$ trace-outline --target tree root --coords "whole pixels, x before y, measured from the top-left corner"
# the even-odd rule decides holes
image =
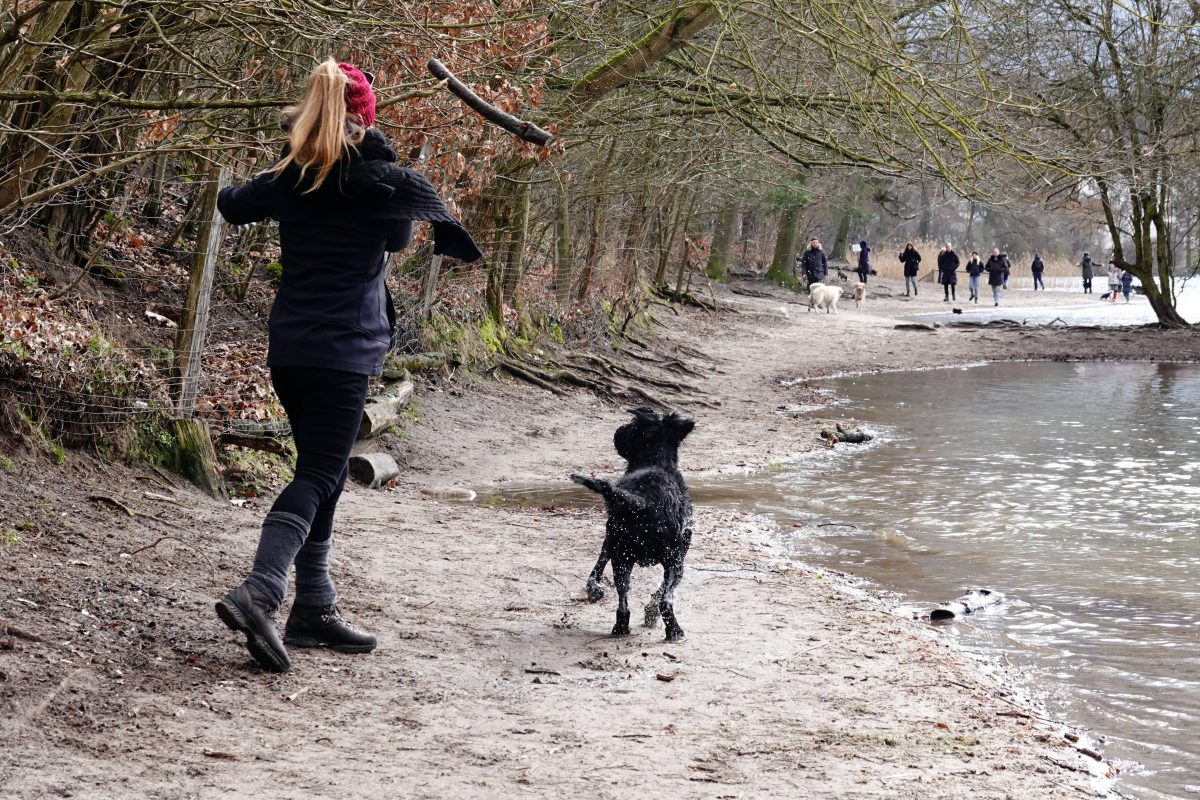
[[[509,360],[505,359],[499,362],[498,366],[506,371],[514,377],[523,380],[553,393],[558,396],[570,396],[567,392],[554,385],[549,381],[518,365]]]
[[[689,291],[684,290],[678,292],[666,286],[659,286],[654,289],[656,295],[666,300],[696,307],[709,311],[723,310],[716,302],[710,302],[698,297]]]

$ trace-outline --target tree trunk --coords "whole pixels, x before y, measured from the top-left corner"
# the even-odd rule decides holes
[[[671,215],[665,238],[660,247],[659,260],[655,275],[654,282],[656,286],[664,285],[666,280],[666,272],[670,257],[673,251],[683,213],[685,202],[684,197],[677,195]]]
[[[726,282],[728,278],[728,271],[731,248],[734,232],[734,225],[738,209],[734,203],[728,203],[723,206],[718,214],[715,225],[713,238],[706,270],[708,277],[719,282]]]
[[[798,218],[801,210],[799,206],[789,206],[780,213],[778,229],[772,263],[765,277],[779,284],[795,288],[799,285],[794,270],[797,243],[796,239]]]
[[[511,226],[511,234],[508,247],[507,260],[504,277],[504,301],[510,304],[514,302],[519,284],[523,277],[525,266],[525,254],[528,231],[531,187],[527,182],[518,187],[515,206],[515,212]]]
[[[561,198],[556,210],[555,225],[555,265],[554,288],[556,301],[560,307],[565,307],[569,299],[573,271],[570,232],[570,186],[569,179],[565,178]]]
[[[602,236],[604,219],[604,208],[601,198],[597,197],[592,212],[588,247],[585,261],[576,294],[576,301],[581,304],[586,301],[599,254],[600,244]]]
[[[848,208],[843,210],[840,216],[835,238],[832,246],[828,252],[828,257],[833,260],[847,260],[845,256],[848,243],[849,230],[855,216],[855,213],[853,209]]]

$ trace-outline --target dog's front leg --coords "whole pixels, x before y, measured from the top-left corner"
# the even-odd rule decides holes
[[[622,636],[630,634],[630,627],[629,623],[631,614],[628,601],[632,570],[633,565],[631,561],[620,561],[613,559],[613,571],[614,581],[618,594],[618,608],[616,614],[616,623],[611,631],[613,636]]]

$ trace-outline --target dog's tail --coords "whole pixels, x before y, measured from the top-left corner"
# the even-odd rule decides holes
[[[630,492],[615,486],[610,481],[603,479],[590,478],[577,474],[570,474],[570,480],[601,495],[610,508],[624,506],[634,510],[646,510],[647,502],[642,498]]]
[[[571,474],[570,478],[573,482],[601,495],[606,499],[610,499],[613,494],[613,486],[608,480],[591,478],[577,474]]]

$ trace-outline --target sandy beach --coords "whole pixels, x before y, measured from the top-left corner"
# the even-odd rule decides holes
[[[567,798],[987,798],[1019,800],[1097,796],[1110,770],[1007,692],[1002,672],[962,656],[931,626],[902,616],[853,582],[788,558],[762,519],[730,509],[698,508],[696,536],[677,607],[687,640],[666,645],[661,628],[612,639],[614,592],[593,606],[582,595],[604,526],[601,512],[523,508],[454,499],[462,491],[519,482],[563,482],[572,470],[612,475],[621,467],[610,442],[626,411],[578,389],[565,398],[497,373],[455,371],[420,379],[412,419],[385,445],[403,467],[398,485],[384,492],[351,488],[340,505],[333,566],[347,617],[380,636],[380,647],[368,657],[300,650],[286,676],[263,674],[212,612],[212,602],[243,577],[271,494],[241,506],[223,505],[147,468],[110,466],[73,452],[62,467],[11,452],[12,468],[0,470],[0,518],[21,531],[20,542],[0,548],[0,618],[21,634],[0,639],[0,732],[5,797],[188,798]],[[654,309],[658,323],[641,335],[695,367],[699,403],[682,408],[698,420],[680,455],[685,475],[758,468],[823,446],[812,421],[778,411],[821,402],[821,381],[830,375],[1017,359],[1199,360],[1200,340],[1192,331],[1067,329],[1060,326],[896,329],[903,316],[947,310],[937,286],[906,300],[886,281],[874,284],[863,310],[844,300],[837,315],[808,311],[795,295],[754,283],[752,296],[715,288],[720,311]],[[1009,290],[1006,307],[1098,303],[1078,293]],[[637,604],[656,586],[657,570],[636,571]],[[105,494],[137,515],[93,498]]]

